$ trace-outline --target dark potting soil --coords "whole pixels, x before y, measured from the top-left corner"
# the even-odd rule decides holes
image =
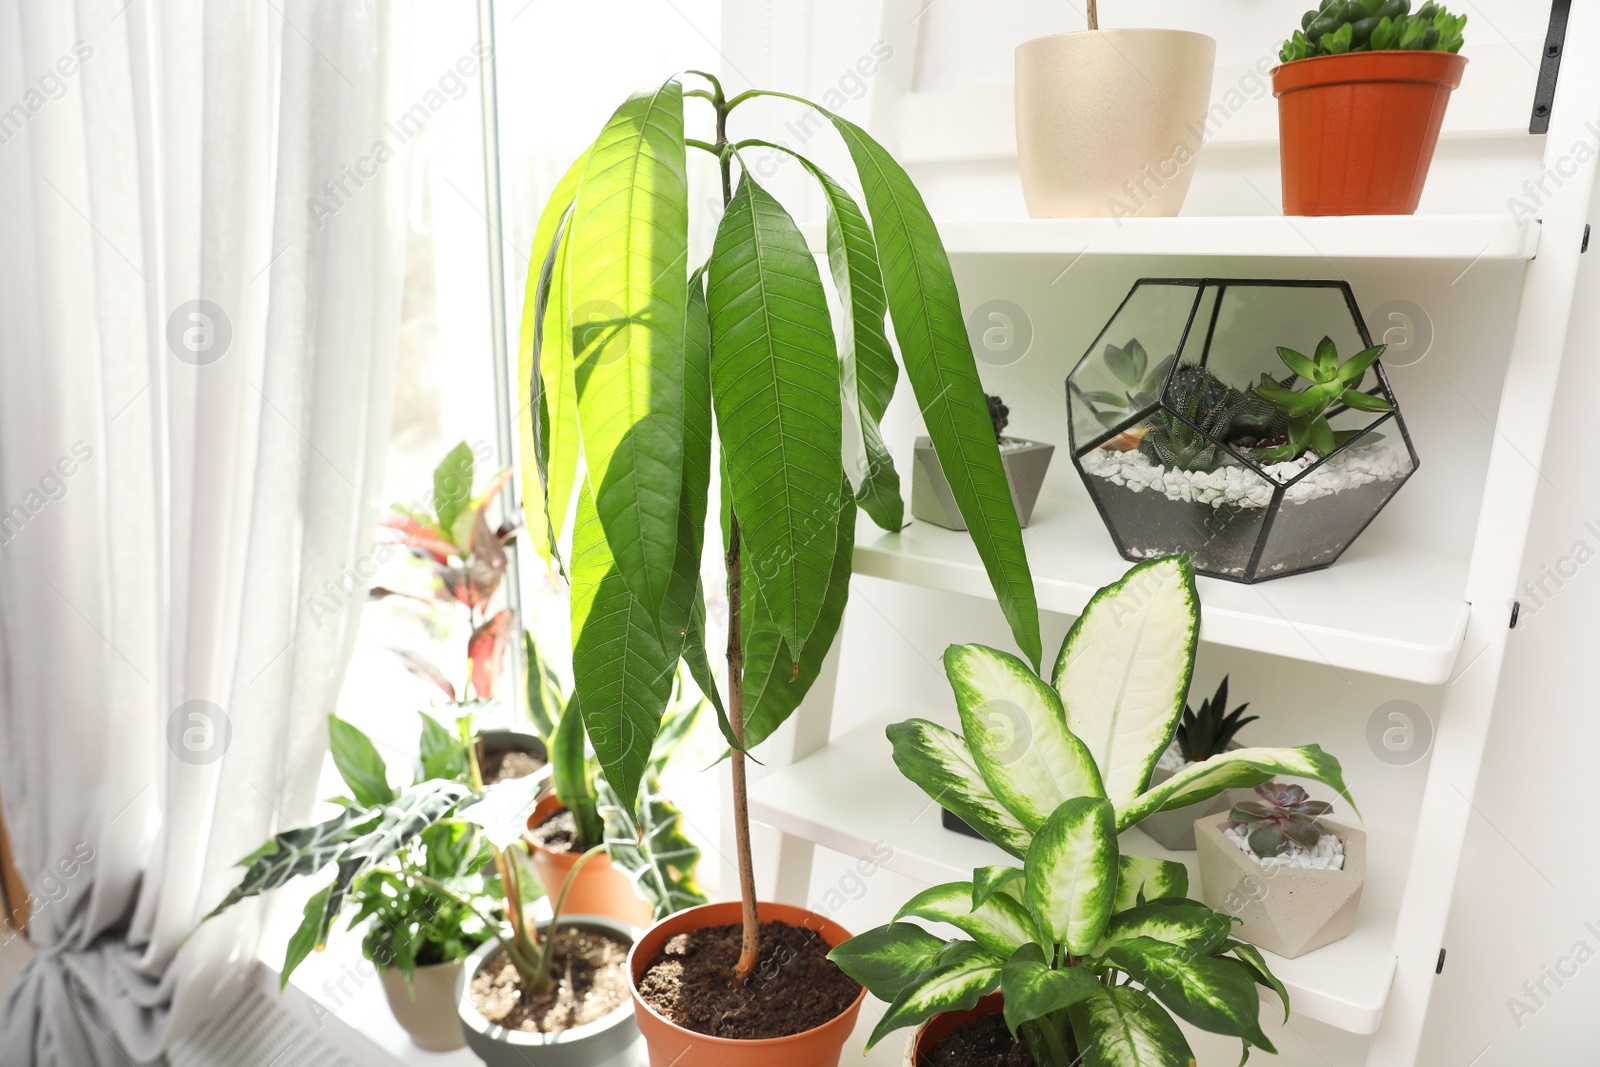
[[[815,931],[771,921],[761,925],[762,950],[759,965],[748,981],[739,985],[732,977],[740,953],[742,928],[737,924],[699,929],[672,937],[639,979],[639,993],[652,1008],[677,1025],[698,1033],[729,1039],[762,1040],[795,1035],[824,1024],[844,1012],[859,995],[861,988],[826,957],[830,948]]]
[[[474,1006],[489,1022],[515,1030],[546,1033],[567,1030],[605,1017],[630,1000],[626,962],[629,945],[605,934],[571,927],[561,927],[556,934],[552,958],[553,987],[544,994],[524,996],[517,971],[504,951],[493,953],[472,979],[471,990]]]
[[[498,782],[526,777],[535,773],[546,765],[546,761],[528,752],[518,749],[504,749],[493,752],[487,752],[483,755],[480,768],[485,785],[493,784]]]
[[[575,818],[569,810],[562,809],[530,830],[529,835],[533,842],[552,852],[561,853],[575,851],[577,836],[577,830]]]
[[[992,1013],[955,1028],[931,1049],[922,1054],[916,1067],[1033,1067],[1034,1061],[1025,1040],[1012,1037],[1001,1015]]]

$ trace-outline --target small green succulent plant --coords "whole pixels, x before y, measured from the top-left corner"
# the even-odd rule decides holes
[[[1202,366],[1179,366],[1167,390],[1164,406],[1153,413],[1150,424],[1139,445],[1140,452],[1168,469],[1209,472],[1221,465],[1230,456],[1224,445],[1288,432],[1276,406],[1257,395],[1228,385]]]
[[[1176,742],[1183,757],[1194,763],[1203,762],[1226,750],[1243,727],[1256,720],[1260,716],[1244,716],[1248,703],[1242,704],[1230,712],[1227,710],[1229,679],[1225,675],[1211,699],[1202,701],[1198,713],[1186,705],[1176,733]]]
[[[1122,347],[1107,343],[1102,358],[1105,366],[1124,388],[1121,392],[1105,390],[1083,390],[1075,382],[1071,388],[1106,429],[1112,429],[1125,422],[1140,411],[1157,403],[1176,356],[1171,356],[1152,364],[1146,350],[1138,339],[1134,338]]]
[[[1241,802],[1232,809],[1230,819],[1247,830],[1250,848],[1255,855],[1262,858],[1281,855],[1296,844],[1308,850],[1315,847],[1322,831],[1316,819],[1332,810],[1328,802],[1311,800],[1302,786],[1267,781],[1254,787],[1259,800]]]
[[[1458,53],[1463,45],[1463,32],[1468,19],[1466,15],[1454,16],[1443,6],[1430,0],[1412,13],[1410,0],[1322,0],[1321,6],[1305,12],[1301,27],[1281,46],[1280,59],[1285,63],[1314,57],[1370,51],[1413,50]]]
[[[1377,344],[1341,362],[1334,342],[1326,336],[1318,343],[1314,359],[1282,346],[1276,351],[1294,375],[1309,382],[1306,390],[1292,390],[1293,376],[1281,383],[1264,374],[1251,393],[1277,408],[1287,420],[1285,443],[1257,450],[1258,456],[1275,461],[1293,460],[1312,449],[1324,458],[1351,439],[1364,433],[1364,429],[1334,430],[1327,419],[1328,412],[1339,405],[1366,413],[1384,413],[1394,410],[1388,399],[1360,391],[1360,386],[1368,370],[1376,363],[1386,346]]]

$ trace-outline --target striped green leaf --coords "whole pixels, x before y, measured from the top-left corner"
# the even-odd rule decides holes
[[[1009,957],[1019,946],[1038,940],[1038,931],[1023,902],[1005,893],[994,894],[980,906],[973,906],[973,884],[969,882],[953,882],[937,885],[917,894],[896,913],[894,920],[915,917],[950,924],[960,929],[990,953],[1001,958]]]
[[[1004,865],[994,865],[974,869],[972,884],[972,905],[974,909],[981,907],[989,898],[1002,889],[1006,889],[1020,899],[1021,887],[1020,883],[1024,877],[1024,871],[1020,868]]]
[[[886,1003],[893,1003],[911,982],[925,973],[947,943],[913,923],[893,922],[855,936],[832,949],[828,957],[852,979],[867,988],[873,996]]]
[[[1276,1051],[1259,1026],[1260,999],[1249,971],[1236,960],[1203,956],[1180,946],[1140,936],[1109,946],[1104,957],[1132,977],[1178,1017],[1206,1031],[1234,1036],[1271,1053]]]
[[[687,299],[687,185],[681,84],[671,79],[657,89],[631,96],[612,116],[589,151],[566,240],[570,247],[567,302],[571,310],[577,403],[589,485],[620,579],[645,609],[644,621],[654,630],[663,613],[675,564],[683,457],[683,353]]]
[[[1210,798],[1227,789],[1251,787],[1280,776],[1302,777],[1330,785],[1355,809],[1354,804],[1343,781],[1339,761],[1315,744],[1296,748],[1251,748],[1230,750],[1177,773],[1156,787],[1138,795],[1124,807],[1119,807],[1117,818],[1119,832],[1158,812],[1180,809]]]
[[[1192,1053],[1181,1031],[1165,1010],[1143,991],[1128,985],[1101,990],[1067,1008],[1077,1046],[1082,1052],[1081,1067],[1191,1067]]]
[[[906,984],[872,1032],[866,1046],[869,1050],[883,1037],[899,1028],[917,1025],[943,1012],[972,1009],[981,997],[991,992],[998,986],[1003,962],[972,942],[954,941],[945,946],[923,973],[915,976]]]
[[[1018,948],[1002,968],[1000,989],[1004,997],[1004,1019],[1013,1036],[1022,1024],[1054,1013],[1098,992],[1102,987],[1088,969],[1075,967],[1053,969],[1048,966],[1043,950],[1039,945],[1031,943]]]
[[[1088,953],[1100,940],[1112,911],[1118,874],[1117,849],[1111,803],[1099,797],[1080,797],[1064,802],[1038,830],[1025,860],[1024,898],[1041,934],[1076,956]]]
[[[1187,868],[1181,863],[1152,857],[1121,855],[1119,859],[1119,876],[1114,907],[1115,912],[1125,911],[1145,902],[1166,898],[1186,898],[1188,893],[1189,881]]]
[[[1035,830],[1067,799],[1083,796],[1103,796],[1098,772],[1086,746],[1068,730],[1059,697],[1021,659],[982,645],[951,645],[944,654],[945,669],[956,698],[967,746],[993,795],[1025,826]]]
[[[1259,949],[1247,943],[1231,939],[1225,942],[1225,951],[1240,961],[1256,984],[1272,989],[1280,999],[1284,1010],[1284,1021],[1287,1022],[1290,1016],[1290,999],[1285,985],[1269,969]]]
[[[1198,638],[1200,610],[1192,565],[1187,557],[1167,557],[1134,566],[1121,580],[1098,591],[1068,633],[1057,660],[1052,680],[1065,706],[1067,727],[1085,742],[1098,768],[1108,797],[1120,812],[1144,787],[1156,762],[1169,744],[1184,707]]]
[[[992,843],[1020,858],[1026,854],[1033,836],[1022,823],[994,798],[960,735],[926,720],[912,719],[888,726],[886,733],[892,745],[894,761],[902,773],[935,801],[965,821]]]
[[[1143,937],[1177,946],[1200,955],[1210,955],[1226,941],[1232,929],[1232,920],[1201,903],[1180,898],[1161,900],[1114,913],[1094,954],[1102,954],[1112,945],[1118,942]]]
[[[763,603],[795,664],[821,613],[836,548],[842,474],[838,362],[827,299],[816,265],[797,226],[780,204],[746,173],[719,226],[710,263],[708,294],[711,324],[713,397],[724,460],[748,564],[760,585]]]

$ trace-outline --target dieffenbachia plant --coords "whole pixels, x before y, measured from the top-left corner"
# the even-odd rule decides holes
[[[695,72],[709,87],[686,90],[677,78],[627,99],[557,184],[536,227],[521,340],[523,470],[528,474],[529,532],[540,551],[552,558],[570,517],[575,688],[593,748],[622,804],[632,811],[681,657],[716,704],[729,744],[746,936],[736,973],[746,978],[759,960],[759,927],[750,857],[744,753],[772,733],[804,698],[834,640],[847,599],[858,506],[887,530],[904,524],[899,480],[879,427],[903,365],[945,475],[1021,651],[1037,666],[1041,652],[1035,593],[948,258],[924,201],[902,168],[858,126],[819,107],[850,153],[866,206],[807,157],[759,138],[729,138],[729,122],[742,105],[761,96],[801,99],[755,89],[727,98],[716,78]],[[744,163],[750,155],[769,151],[792,155],[823,192],[827,257],[841,321],[836,331],[824,279],[798,225]],[[706,607],[699,577],[712,476],[720,478],[728,616],[726,699],[719,694],[704,645]],[[687,153],[707,152],[721,170],[723,211],[707,263],[689,261]],[[861,431],[854,486],[844,464],[844,411]],[[711,141],[688,135],[684,111],[705,104]]]
[[[1183,808],[1230,788],[1256,785],[1280,774],[1323,781],[1348,799],[1338,761],[1317,747],[1234,749],[1147,788],[1152,769],[1171,740],[1185,704],[1198,635],[1199,608],[1192,567],[1186,556],[1141,563],[1093,598],[1066,637],[1050,685],[1016,657],[979,645],[951,646],[944,658],[963,726],[960,733],[916,718],[888,728],[896,763],[907,777],[1021,863],[978,868],[971,880],[935,886],[910,900],[891,923],[843,943],[830,958],[890,1006],[868,1043],[946,1011],[971,1009],[982,995],[1001,990],[1006,1024],[1026,1038],[1035,1063],[1052,1067],[1188,1067],[1191,1053],[1173,1015],[1207,1031],[1239,1037],[1245,1046],[1274,1050],[1259,1024],[1258,984],[1275,989],[1288,1012],[1287,994],[1255,948],[1230,938],[1231,919],[1187,897],[1187,871],[1176,862],[1120,854],[1117,835],[1153,813]],[[950,923],[968,937],[944,942],[907,918]]]

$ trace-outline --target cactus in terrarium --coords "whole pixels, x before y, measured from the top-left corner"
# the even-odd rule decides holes
[[[1314,359],[1282,346],[1277,349],[1279,356],[1295,375],[1279,383],[1265,373],[1251,392],[1280,412],[1286,425],[1283,443],[1257,450],[1261,457],[1275,461],[1295,460],[1310,450],[1325,457],[1365,430],[1333,430],[1326,414],[1337,405],[1368,413],[1385,413],[1394,409],[1388,399],[1362,392],[1360,386],[1368,369],[1374,364],[1387,346],[1375,345],[1341,362],[1334,342],[1325,336],[1317,346]],[[1298,377],[1307,380],[1307,389],[1296,391],[1290,387]]]
[[[1208,472],[1222,464],[1229,456],[1224,445],[1268,437],[1281,431],[1283,420],[1274,406],[1265,399],[1230,386],[1202,366],[1179,366],[1166,392],[1165,405],[1156,411],[1139,445],[1140,453],[1169,469]]]
[[[1225,675],[1211,699],[1203,701],[1198,712],[1186,705],[1176,733],[1176,741],[1180,754],[1191,763],[1203,762],[1226,750],[1243,727],[1256,720],[1260,716],[1244,716],[1248,703],[1242,704],[1231,711],[1227,711],[1229,679]]]
[[[1322,832],[1316,819],[1332,810],[1328,802],[1310,800],[1306,791],[1298,785],[1267,782],[1254,787],[1259,799],[1235,804],[1229,819],[1246,830],[1251,851],[1258,857],[1264,858],[1281,855],[1296,844],[1309,851],[1315,847]]]
[[[1404,50],[1459,52],[1464,42],[1463,36],[1467,15],[1454,16],[1442,5],[1430,0],[1412,13],[1410,0],[1322,0],[1321,4],[1302,15],[1302,27],[1281,45],[1280,60],[1285,63],[1303,59],[1356,52]]]

